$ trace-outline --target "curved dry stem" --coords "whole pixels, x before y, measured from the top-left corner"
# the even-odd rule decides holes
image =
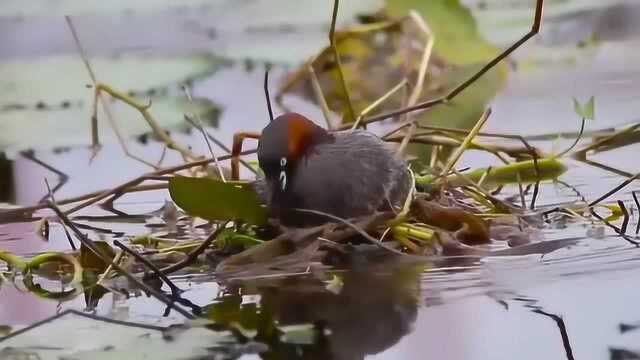
[[[344,93],[346,99],[349,118],[349,122],[353,122],[356,118],[355,113],[346,81],[342,67],[341,59],[339,52],[337,48],[335,34],[335,27],[336,23],[339,4],[339,0],[334,0],[334,5],[333,10],[330,30],[329,35],[330,46],[334,56],[336,62],[338,73],[340,80],[342,89]]]
[[[586,120],[585,118],[582,118],[581,123],[581,127],[577,136],[574,141],[568,148],[556,155],[556,157],[560,158],[568,153],[578,144],[582,137],[584,131]]]
[[[158,124],[149,111],[151,104],[141,104],[135,99],[114,89],[108,85],[103,83],[97,83],[95,86],[95,97],[97,98],[102,91],[134,108],[141,114],[152,130],[155,135],[170,149],[178,151],[185,161],[200,159],[203,156],[198,156],[185,147],[182,146],[175,142]],[[93,118],[97,118],[97,107],[94,106]]]

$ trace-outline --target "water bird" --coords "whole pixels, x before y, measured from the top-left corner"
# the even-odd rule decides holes
[[[369,215],[378,210],[400,210],[412,186],[412,180],[405,161],[386,142],[368,130],[357,129],[329,132],[299,113],[287,112],[273,119],[261,132],[257,153],[258,161],[263,174],[256,179],[254,187],[258,196],[267,206],[273,216],[279,218],[283,224],[294,226],[314,225],[329,221],[326,217],[298,212],[294,209],[309,209],[323,212],[345,219]]]

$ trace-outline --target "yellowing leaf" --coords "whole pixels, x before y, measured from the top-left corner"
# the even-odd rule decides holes
[[[573,98],[574,110],[581,118],[593,120],[595,117],[595,104],[594,96],[591,96],[586,103],[582,104],[575,98]]]

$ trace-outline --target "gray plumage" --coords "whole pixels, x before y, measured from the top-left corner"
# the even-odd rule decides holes
[[[391,204],[396,210],[402,206],[412,185],[405,161],[397,157],[387,143],[372,133],[364,130],[351,130],[333,133],[333,141],[316,145],[305,158],[299,161],[293,175],[288,178],[286,199],[281,199],[272,195],[279,184],[276,179],[260,177],[256,179],[255,188],[259,198],[270,207],[285,208],[300,208],[317,210],[344,218],[349,218],[371,214],[377,210],[388,210]],[[299,219],[294,223],[300,223]]]

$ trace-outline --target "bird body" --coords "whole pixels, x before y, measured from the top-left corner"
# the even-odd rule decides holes
[[[265,174],[254,182],[257,195],[284,224],[295,225],[312,225],[327,222],[327,218],[318,218],[308,214],[296,213],[292,209],[309,209],[323,212],[346,219],[371,214],[379,210],[401,207],[412,185],[405,162],[394,154],[388,144],[371,132],[358,129],[330,133],[305,119],[305,126],[318,127],[308,131],[321,140],[309,138],[298,156],[284,155],[273,150],[275,145],[266,150],[262,147],[271,142],[274,134],[286,134],[291,137],[291,126],[283,127],[289,130],[283,133],[282,126],[274,124],[282,130],[272,133],[266,127],[261,138],[258,153],[260,165]],[[287,149],[293,149],[290,139],[280,139],[279,143],[287,142]],[[277,118],[270,125],[283,119]]]

